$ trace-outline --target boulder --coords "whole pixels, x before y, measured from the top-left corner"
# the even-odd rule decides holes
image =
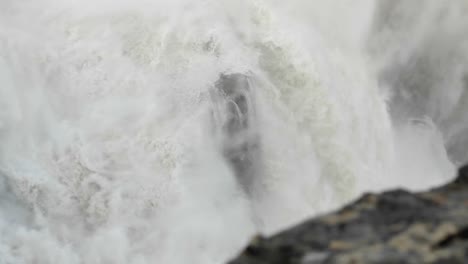
[[[452,182],[444,186],[431,190],[417,193],[413,193],[405,190],[396,190],[385,192],[381,194],[366,194],[356,201],[336,212],[309,220],[271,237],[266,238],[261,236],[254,238],[240,255],[229,264],[279,264],[358,263],[468,263],[468,165],[459,170],[458,177]]]

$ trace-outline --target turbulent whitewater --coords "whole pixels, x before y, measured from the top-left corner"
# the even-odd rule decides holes
[[[468,4],[463,0],[443,1],[299,0],[284,1],[274,0],[117,0],[1,0],[0,5],[0,263],[75,264],[222,263],[236,254],[254,234],[273,232],[338,206],[364,192],[399,186],[414,189],[426,188],[449,180],[455,165],[467,161],[468,133],[468,48]]]

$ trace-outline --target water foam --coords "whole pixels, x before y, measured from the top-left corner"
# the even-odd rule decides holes
[[[0,153],[1,197],[5,197],[0,205],[0,263],[187,263],[221,263],[233,255],[257,232],[271,233],[313,215],[336,207],[365,191],[400,186],[423,188],[446,181],[454,169],[445,152],[444,137],[431,118],[398,123],[390,116],[387,102],[392,100],[378,79],[380,59],[367,60],[363,46],[371,29],[374,1],[306,1],[212,1],[65,1],[43,0],[39,1],[3,1],[0,5]],[[246,192],[232,163],[223,151],[233,137],[251,135],[252,129],[238,130],[234,136],[215,129],[229,121],[233,112],[224,107],[223,94],[217,94],[220,75],[246,76],[249,84],[249,115],[254,115],[257,150],[253,153],[256,168],[250,192]],[[240,102],[226,96],[239,107]],[[235,145],[230,150],[244,149]]]

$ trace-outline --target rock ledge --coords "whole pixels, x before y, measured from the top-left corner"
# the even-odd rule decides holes
[[[443,186],[426,192],[414,193],[403,190],[388,191],[381,194],[366,194],[355,202],[334,213],[312,219],[269,238],[256,237],[238,257],[229,264],[277,264],[364,263],[468,263],[468,165],[459,170],[458,177],[452,182]]]

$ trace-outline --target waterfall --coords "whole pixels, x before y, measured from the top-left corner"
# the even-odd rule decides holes
[[[454,166],[467,160],[467,120],[464,114],[467,107],[467,4],[461,0],[444,3],[438,1],[352,0],[309,1],[247,0],[155,0],[81,0],[2,0],[0,8],[0,263],[142,264],[151,263],[223,263],[238,252],[256,233],[272,233],[312,216],[336,208],[366,192],[398,187],[424,189],[448,181],[454,174]]]

